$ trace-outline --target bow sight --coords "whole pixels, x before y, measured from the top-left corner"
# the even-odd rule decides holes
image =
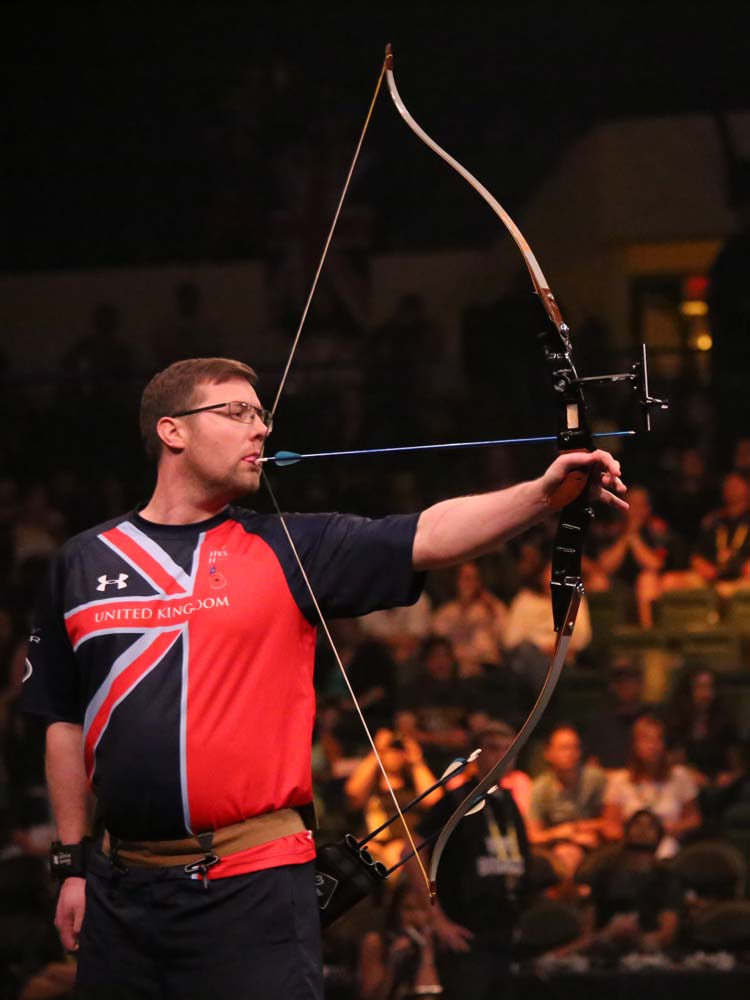
[[[650,396],[646,344],[641,344],[641,359],[633,363],[630,372],[581,377],[577,376],[571,365],[553,371],[553,384],[556,391],[564,393],[572,389],[580,389],[585,385],[593,385],[599,383],[614,383],[623,382],[630,383],[637,394],[642,413],[644,430],[650,432],[651,428],[651,413],[653,409],[668,410],[670,401]],[[546,347],[545,352],[548,361],[554,365],[557,361],[570,360],[567,354],[562,355]],[[569,431],[565,430],[560,433],[561,443],[570,440],[573,436]]]

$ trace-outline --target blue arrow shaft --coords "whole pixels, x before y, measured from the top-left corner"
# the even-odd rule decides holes
[[[283,464],[293,464],[302,459],[336,457],[340,457],[438,450],[447,450],[467,448],[529,443],[553,442],[557,440],[557,435],[525,437],[475,441],[413,445],[325,452],[300,454],[280,452],[276,455],[263,457],[260,461],[267,462],[273,461]],[[635,430],[601,432],[591,435],[595,438],[634,436]]]

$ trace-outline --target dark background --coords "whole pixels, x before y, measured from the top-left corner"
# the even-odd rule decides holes
[[[748,12],[732,4],[408,4],[368,10],[351,5],[245,4],[64,4],[54,7],[30,3],[5,5],[0,42],[2,80],[0,218],[0,268],[6,271],[252,256],[265,253],[268,237],[264,208],[278,200],[273,159],[294,149],[341,148],[342,178],[378,73],[386,40],[395,44],[399,89],[418,120],[462,161],[470,165],[511,210],[516,212],[573,138],[595,122],[632,115],[728,110],[747,106],[750,88],[747,69]],[[375,249],[477,242],[495,235],[496,223],[484,207],[379,103],[357,194],[376,208]]]

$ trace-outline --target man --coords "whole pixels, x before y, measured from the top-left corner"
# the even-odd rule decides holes
[[[432,627],[434,632],[451,640],[454,648],[462,677],[474,677],[481,676],[486,666],[495,667],[501,663],[504,630],[507,620],[508,608],[486,586],[479,566],[474,560],[461,565],[456,571],[455,584],[456,598],[443,604],[433,613]]]
[[[598,555],[597,565],[612,586],[622,585],[635,595],[639,624],[645,628],[653,628],[653,603],[662,593],[662,579],[664,572],[673,570],[680,562],[679,546],[666,522],[654,514],[648,489],[637,485],[629,491],[629,509],[626,516],[619,519],[614,526],[615,535]]]
[[[665,574],[663,580],[663,591],[689,587],[713,586],[724,599],[730,597],[737,589],[748,586],[750,571],[750,488],[742,475],[732,471],[722,481],[722,506],[705,517],[691,556],[691,569]]]
[[[725,477],[722,484],[723,507],[705,520],[692,557],[692,569],[708,584],[713,584],[722,596],[729,596],[740,586],[747,585],[750,562],[750,488],[742,475],[732,472]]]
[[[559,955],[585,951],[611,960],[622,954],[635,952],[650,953],[665,951],[674,943],[678,931],[683,892],[678,873],[658,863],[656,853],[663,836],[663,829],[658,816],[644,809],[633,814],[626,823],[622,844],[617,852],[602,860],[583,881],[588,882],[591,890],[590,905],[584,915],[584,932],[577,940],[557,951]]]
[[[550,734],[545,749],[545,758],[548,768],[533,781],[529,817],[529,834],[532,844],[549,845],[563,866],[567,875],[572,876],[586,851],[599,845],[602,823],[603,801],[607,778],[599,768],[581,763],[581,742],[577,729],[568,725],[558,725]]]
[[[529,847],[523,818],[512,793],[501,778],[500,786],[487,796],[484,808],[464,819],[447,844],[441,863],[438,885],[438,900],[433,910],[432,931],[440,947],[437,953],[437,967],[447,1000],[469,997],[473,1000],[484,1000],[507,995],[514,927],[525,890],[529,858]],[[427,838],[440,830],[457,806],[509,748],[515,736],[513,729],[499,720],[489,720],[488,725],[474,737],[482,751],[470,769],[422,821],[418,831]],[[412,864],[408,871],[413,886],[423,888],[418,869]]]
[[[610,670],[608,703],[599,710],[591,721],[585,733],[584,742],[589,764],[595,764],[605,770],[621,769],[627,766],[632,747],[632,727],[637,718],[652,710],[643,700],[644,683],[642,666],[632,658],[620,655],[612,665]]]
[[[79,950],[80,997],[244,998],[320,998],[322,994],[318,914],[313,884],[314,844],[303,813],[312,799],[310,751],[314,706],[312,673],[317,614],[312,588],[323,615],[350,617],[418,598],[424,571],[473,558],[546,516],[568,471],[581,467],[598,473],[592,495],[624,508],[619,465],[605,452],[560,456],[541,478],[504,491],[444,501],[418,514],[371,520],[335,515],[261,515],[229,504],[259,488],[262,450],[272,421],[254,392],[255,372],[240,362],[217,358],[179,361],[154,377],[142,394],[141,427],[147,451],[158,463],[156,489],[145,507],[77,536],[57,556],[30,645],[26,707],[47,720],[47,776],[60,842],[52,857],[63,878],[55,919],[66,948]],[[104,835],[85,866],[77,846],[90,830],[89,788],[94,792]],[[284,525],[305,570],[303,577]]]
[[[416,740],[422,746],[428,765],[437,773],[441,773],[459,753],[464,753],[468,750],[467,709],[470,693],[468,682],[460,677],[452,646],[448,639],[433,635],[424,642],[418,661],[418,671],[414,681],[401,692],[397,699],[396,725],[400,732]]]

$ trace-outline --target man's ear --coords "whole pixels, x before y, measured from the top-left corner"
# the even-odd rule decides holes
[[[166,448],[173,452],[181,451],[185,446],[185,426],[176,418],[168,416],[162,416],[157,423],[156,428],[158,436]]]

